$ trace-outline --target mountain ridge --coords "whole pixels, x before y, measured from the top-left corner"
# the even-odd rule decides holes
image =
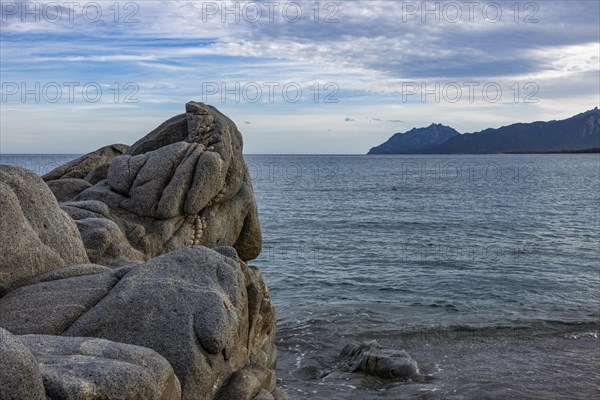
[[[527,123],[519,122],[497,128],[489,128],[476,132],[460,134],[452,128],[439,124],[433,124],[426,128],[415,128],[403,133],[397,133],[381,145],[372,148],[368,154],[489,154],[527,152],[577,151],[600,147],[600,111],[597,107],[562,120],[538,121]],[[431,128],[440,126],[456,132],[441,143],[427,140],[435,136],[430,133]],[[400,137],[407,137],[422,134],[421,146],[415,147],[403,146],[405,141],[392,139]]]
[[[441,124],[434,123],[424,128],[413,128],[406,132],[394,134],[385,142],[378,146],[371,148],[368,154],[400,154],[419,150],[431,145],[441,144],[460,133],[451,127]]]

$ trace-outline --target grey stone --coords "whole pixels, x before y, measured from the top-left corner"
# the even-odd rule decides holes
[[[80,317],[104,298],[129,269],[125,268],[91,275],[77,276],[64,279],[46,281],[31,285],[21,287],[10,292],[0,299],[0,325],[16,334],[41,334],[60,335],[66,330]]]
[[[139,156],[131,157],[126,155],[116,158],[109,169],[107,181],[112,190],[127,197],[120,199],[120,207],[138,216],[162,219],[168,219],[184,214],[197,214],[214,197],[218,194],[221,186],[221,160],[218,155],[210,152],[205,152],[202,145],[178,142]],[[202,171],[196,175],[196,170]]]
[[[258,400],[272,400],[273,398],[270,392],[275,388],[275,376],[272,370],[267,369],[259,365],[253,364],[249,364],[234,373],[223,387],[216,397],[217,400],[227,400],[231,399],[242,400],[251,400],[255,398]]]
[[[74,265],[67,267],[50,271],[46,273],[27,279],[23,282],[23,285],[31,285],[44,282],[82,276],[93,275],[105,272],[111,271],[111,269],[107,267],[95,264],[80,264],[78,265]]]
[[[184,399],[213,399],[216,393],[231,374],[252,362],[271,373],[257,377],[265,389],[270,391],[276,352],[274,343],[275,327],[275,314],[265,285],[259,273],[239,261],[202,246],[193,246],[154,259],[130,270],[102,301],[78,318],[63,334],[71,336],[92,336],[151,348],[165,357],[172,365],[181,383]]]
[[[243,138],[234,123],[212,106],[191,102],[186,105],[186,113],[170,119],[131,146],[107,146],[56,169],[43,177],[61,201],[60,207],[46,183],[18,169],[0,170],[0,205],[9,211],[0,223],[0,324],[17,334],[62,335],[71,342],[48,336],[28,336],[41,363],[48,396],[58,399],[180,398],[174,382],[179,382],[183,400],[210,400],[219,399],[261,400],[286,399],[285,392],[275,388],[275,309],[260,271],[244,262],[259,255],[262,241],[255,199],[248,169],[242,156]],[[94,337],[153,350],[168,360],[178,378],[164,385],[164,368],[147,367],[141,355],[119,347],[118,343],[99,344]],[[97,384],[98,391],[87,390]]]
[[[92,184],[86,180],[82,179],[72,178],[64,178],[62,179],[54,180],[46,182],[48,186],[55,196],[58,202],[62,202],[71,200],[76,197],[80,193],[86,189],[92,186]]]
[[[199,245],[163,255],[143,264],[111,270],[92,265],[70,267],[48,273],[30,280],[33,284],[12,290],[0,300],[0,324],[20,334],[47,334],[80,337],[96,337],[150,348],[162,355],[171,363],[182,385],[184,399],[212,400],[221,389],[228,393],[244,393],[248,400],[257,394],[261,388],[268,392],[274,389],[274,367],[276,358],[275,337],[275,311],[267,288],[258,269],[249,267],[239,259],[233,247],[220,247],[218,252]]]
[[[41,372],[34,357],[24,344],[20,341],[18,337],[14,336],[4,329],[0,328],[0,399],[5,400],[46,400],[46,395],[44,389]]]
[[[227,246],[218,246],[213,248],[213,250],[225,256],[230,258],[236,262],[240,262],[241,261],[239,257],[238,256],[237,252],[233,247]]]
[[[49,271],[49,272],[39,275],[33,277],[25,278],[15,282],[8,286],[7,292],[9,292],[23,286],[33,285],[44,282],[80,276],[91,275],[109,271],[111,271],[111,269],[107,267],[95,264],[81,264],[77,265],[74,265],[67,267]]]
[[[125,154],[133,156],[152,151],[169,144],[181,141],[185,141],[188,135],[187,128],[187,114],[183,113],[173,117],[164,122],[159,126],[144,137],[139,140],[128,148]]]
[[[57,201],[48,187],[35,173],[18,167],[0,165],[0,207],[2,214],[0,221],[0,297],[10,284],[21,279],[37,275],[55,269],[74,264],[80,264],[89,262],[80,234],[71,218],[59,208]]]
[[[107,178],[108,171],[110,163],[107,163],[96,166],[86,175],[84,179],[93,185]]]
[[[274,400],[274,396],[269,392],[263,389],[260,389],[258,393],[251,399],[254,400]]]
[[[388,379],[396,379],[411,380],[419,377],[420,373],[417,364],[406,351],[402,350],[390,349],[382,348],[375,339],[372,342],[362,343],[353,342],[345,346],[341,353],[342,360],[340,366],[343,371],[350,372],[361,372],[381,378]]]
[[[182,397],[179,383],[170,364],[161,355],[150,349],[98,339],[39,335],[26,335],[18,337],[20,341],[30,350],[39,364],[44,383],[46,393],[50,399],[71,400],[178,400]]]
[[[147,260],[162,254],[196,244],[212,247],[224,245],[234,247],[242,260],[257,258],[262,246],[262,241],[256,205],[249,173],[242,154],[243,143],[241,135],[234,123],[215,108],[201,103],[190,102],[186,106],[186,113],[169,120],[131,146],[125,154],[116,156],[110,162],[105,179],[100,180],[93,186],[81,192],[69,206],[64,208],[75,220],[89,218],[76,209],[79,201],[104,203],[110,211],[102,217],[113,221],[122,231],[127,242]],[[99,255],[90,255],[94,262],[102,264],[114,263],[115,256],[105,256],[103,252]]]
[[[273,391],[272,393],[274,400],[288,400],[288,396],[286,392],[282,389],[278,387],[276,387]]]
[[[74,202],[64,202],[60,204],[61,208],[75,220],[78,220],[88,218],[102,218],[111,219],[111,215],[110,210],[106,204],[99,201],[76,201]]]
[[[58,179],[67,178],[74,178],[83,179],[98,166],[108,163],[116,156],[122,154],[127,150],[128,146],[121,144],[115,144],[111,145],[105,146],[91,153],[89,153],[67,163],[52,170],[43,176],[43,180],[47,182]]]
[[[109,219],[101,218],[87,218],[76,220],[76,223],[81,235],[88,256],[91,262],[112,266],[117,266],[144,261],[145,257],[141,252],[133,248],[127,240],[123,232],[115,222]]]

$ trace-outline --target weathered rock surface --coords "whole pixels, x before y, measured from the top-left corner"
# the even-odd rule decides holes
[[[179,382],[167,360],[151,349],[99,339],[40,335],[25,335],[17,337],[31,352],[37,363],[43,379],[46,394],[50,399],[73,400],[178,400],[182,397]]]
[[[80,179],[84,179],[97,168],[107,164],[115,157],[123,153],[127,150],[128,146],[121,144],[115,144],[113,145],[105,146],[91,153],[89,153],[78,158],[54,169],[49,172],[42,177],[44,181],[49,182],[58,179],[67,179],[71,178]]]
[[[212,399],[228,377],[251,361],[269,370],[274,366],[276,352],[274,345],[275,323],[274,308],[269,299],[266,287],[259,274],[240,261],[201,246],[195,246],[158,257],[138,267],[134,267],[104,299],[75,322],[64,334],[74,336],[93,336],[152,348],[169,360],[181,382],[184,399]],[[274,382],[265,383],[267,389],[273,390]],[[122,312],[115,313],[116,308]]]
[[[242,155],[243,141],[240,133],[233,122],[213,107],[199,103],[191,102],[186,105],[186,113],[171,118],[120,154],[110,146],[100,149],[51,172],[44,177],[60,201],[72,200],[65,209],[76,221],[86,218],[103,218],[112,222],[89,221],[78,223],[90,260],[104,265],[119,265],[125,259],[132,261],[147,260],[162,254],[196,244],[212,247],[219,246],[233,246],[242,260],[248,260],[258,257],[262,243],[257,211],[250,176]],[[90,210],[90,203],[103,203],[94,210]],[[103,212],[98,212],[99,207],[104,207]]]
[[[144,254],[132,247],[127,240],[125,235],[114,221],[106,218],[83,218],[75,221],[81,233],[82,239],[89,258],[91,262],[112,266],[117,266],[130,263],[143,262],[145,258]]]
[[[80,193],[93,185],[85,179],[71,178],[64,178],[47,182],[48,186],[59,202],[68,201],[76,197]]]
[[[43,176],[43,180],[47,183],[49,187],[59,202],[65,202],[73,199],[86,189],[106,178],[109,164],[115,157],[122,154],[127,150],[128,146],[121,144],[115,144],[103,147],[93,152],[87,154],[54,169]]]
[[[0,328],[0,399],[5,400],[46,400],[42,376],[38,364],[34,357],[24,344],[20,341],[18,337],[14,336],[4,329]]]
[[[234,123],[212,106],[191,102],[186,105],[186,113],[170,119],[130,147],[119,145],[107,146],[56,169],[44,176],[47,185],[36,175],[20,168],[0,166],[0,319],[0,334],[0,399],[83,399],[286,400],[286,394],[275,386],[275,310],[260,271],[244,262],[259,255],[262,241],[251,180],[242,155],[242,138]]]
[[[274,372],[259,365],[250,364],[231,375],[230,379],[217,396],[217,400],[242,399],[262,399],[266,398],[272,400],[271,392],[275,386],[275,377]]]
[[[169,119],[164,122],[155,129],[132,145],[127,149],[126,153],[130,155],[136,155],[143,154],[175,142],[185,141],[188,137],[188,129],[187,114],[183,113]]]
[[[278,387],[276,387],[271,394],[273,395],[274,400],[288,400],[288,396],[286,392],[282,389]]]
[[[417,364],[406,351],[402,350],[390,349],[382,348],[375,339],[373,341],[365,343],[358,343],[354,342],[345,346],[341,353],[342,360],[340,366],[343,371],[350,372],[360,372],[386,379],[397,379],[410,380],[419,377],[420,373]]]
[[[27,278],[20,280],[9,287],[7,291],[12,291],[22,286],[33,285],[40,283],[81,276],[92,275],[104,272],[111,271],[111,268],[95,264],[80,264],[53,270],[46,273],[32,277]]]
[[[80,234],[71,218],[59,208],[58,204],[52,193],[40,178],[32,172],[18,167],[0,165],[0,209],[3,213],[0,222],[0,296],[5,292],[8,286],[19,280],[69,265],[89,262]]]
[[[0,325],[14,334],[37,334],[60,335],[66,330],[85,313],[101,301],[119,281],[122,276],[130,270],[126,267],[119,269],[91,275],[78,276],[48,281],[21,287],[10,292],[0,299]]]
[[[248,266],[238,258],[232,247],[220,247],[212,250],[202,246],[193,246],[163,255],[141,265],[132,265],[116,269],[99,269],[97,273],[90,273],[99,266],[77,266],[55,271],[31,280],[33,284],[17,288],[0,299],[0,325],[17,334],[39,334],[102,338],[113,341],[146,347],[155,350],[170,362],[181,384],[184,399],[212,399],[216,397],[249,400],[261,391],[273,392],[275,382],[273,370],[276,358],[275,339],[275,313],[265,284],[259,270]],[[235,397],[228,397],[220,393],[236,393]]]

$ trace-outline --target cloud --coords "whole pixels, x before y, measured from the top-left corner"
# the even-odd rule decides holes
[[[52,12],[36,22],[2,5],[2,82],[77,82],[98,82],[105,89],[118,82],[120,88],[131,81],[139,86],[137,109],[152,114],[180,108],[181,103],[193,99],[203,100],[206,82],[228,85],[258,83],[264,88],[261,101],[254,103],[242,100],[237,103],[223,101],[220,92],[206,100],[218,107],[253,120],[253,127],[259,123],[254,117],[259,109],[268,118],[300,110],[307,114],[333,114],[340,124],[339,115],[364,115],[371,111],[381,118],[366,118],[368,122],[406,123],[410,125],[428,125],[432,122],[448,122],[430,110],[435,109],[447,118],[459,115],[471,123],[470,130],[486,127],[493,108],[506,113],[502,118],[517,122],[534,110],[548,116],[556,113],[565,117],[579,112],[582,104],[596,103],[599,89],[600,3],[583,1],[519,2],[519,15],[514,14],[513,2],[501,2],[501,19],[495,22],[486,21],[482,3],[475,7],[472,22],[464,2],[441,1],[428,4],[439,9],[439,16],[408,12],[407,3],[422,7],[422,2],[366,1],[336,1],[333,9],[324,9],[325,2],[320,2],[319,20],[315,24],[314,2],[301,2],[303,17],[295,23],[287,22],[281,6],[275,10],[273,22],[265,14],[259,22],[248,22],[248,15],[240,15],[236,23],[230,14],[224,24],[221,13],[208,15],[202,1],[175,2],[164,0],[132,3],[135,7],[125,10],[123,2],[116,22],[112,2],[99,2],[104,15],[98,23],[89,23],[83,18],[81,6],[75,6],[73,22],[68,21],[66,11],[62,10],[63,19],[55,23],[43,20],[56,17]],[[428,85],[476,82],[481,86],[494,81],[502,86],[504,94],[501,102],[489,105],[479,95],[473,103],[423,102],[418,94],[404,102],[403,84],[412,82]],[[539,104],[514,103],[511,86],[519,82],[521,98],[524,84],[532,82],[538,85]],[[2,110],[2,139],[16,137],[26,123],[7,118]],[[303,90],[302,101],[293,104],[282,101],[281,87],[296,82]],[[92,105],[80,104],[81,108],[70,107],[81,118],[95,119]],[[460,21],[450,22],[452,15],[443,12],[454,4],[463,5]],[[276,101],[269,102],[264,82],[278,82]],[[346,129],[364,129],[364,119],[345,118]],[[300,124],[291,129],[283,122],[277,129],[286,131],[290,135],[301,135],[306,128]],[[243,1],[216,2],[221,10],[244,6]],[[25,107],[33,112],[42,105],[20,103],[15,95],[14,102],[3,106]],[[334,92],[323,89],[334,83],[336,105],[323,100]],[[110,107],[111,89],[106,89],[102,107]],[[112,101],[112,107],[117,112],[132,106]],[[480,119],[467,117],[477,111],[486,110]],[[124,18],[132,13],[137,23],[125,23]],[[337,22],[323,20],[332,13]],[[49,126],[47,131],[59,132],[61,128]],[[48,136],[48,141],[58,140],[58,134]],[[266,3],[258,1],[258,5],[266,11]],[[372,106],[368,111],[356,104]],[[407,121],[393,119],[399,115]]]

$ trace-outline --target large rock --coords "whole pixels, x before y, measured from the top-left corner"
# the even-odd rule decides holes
[[[111,268],[95,264],[78,264],[67,267],[53,270],[46,273],[32,277],[20,280],[17,285],[9,286],[9,291],[16,289],[21,286],[33,285],[44,282],[53,281],[75,277],[99,274],[100,273],[111,271]]]
[[[217,400],[242,399],[251,399],[256,400],[258,398],[273,400],[271,393],[275,385],[275,376],[274,372],[259,365],[250,364],[235,372],[230,378],[228,382],[217,395]]]
[[[91,164],[96,165],[95,158],[89,154],[44,176],[60,201],[73,200],[64,209],[76,220],[88,218],[103,218],[113,222],[86,221],[78,224],[90,258],[94,262],[107,265],[119,265],[123,259],[134,261],[147,260],[162,254],[196,244],[212,247],[221,246],[233,246],[242,260],[255,259],[261,251],[262,242],[256,205],[249,173],[242,154],[243,143],[240,132],[232,121],[213,107],[191,101],[186,106],[186,113],[170,119],[130,147],[124,154],[115,156],[108,164],[102,164],[106,170],[105,176],[96,170],[94,185],[82,191],[92,171],[87,172]],[[106,209],[98,213],[100,206],[89,206],[95,203],[102,203]],[[115,232],[117,227],[122,233]]]
[[[79,318],[102,300],[130,269],[126,267],[96,274],[71,276],[60,280],[61,274],[57,274],[58,280],[47,280],[29,285],[23,286],[11,291],[0,300],[0,325],[15,334],[39,334],[60,335],[72,325]]]
[[[78,230],[72,219],[60,209],[53,194],[40,178],[33,172],[15,166],[0,165],[0,209],[2,213],[0,220],[0,296],[5,292],[8,286],[21,279],[37,275],[55,269],[74,264],[81,264],[89,261]]]
[[[52,170],[43,176],[44,179],[59,202],[69,201],[86,189],[106,178],[109,164],[115,157],[122,154],[127,150],[128,146],[121,144],[115,144],[113,145],[105,146],[93,152],[84,155]]]
[[[46,334],[79,337],[93,337],[145,347],[155,350],[170,362],[181,384],[184,399],[195,400],[213,399],[221,393],[240,393],[235,399],[250,400],[261,391],[273,392],[275,383],[273,370],[276,358],[275,339],[275,314],[268,290],[259,271],[246,265],[231,247],[221,247],[212,250],[202,246],[194,246],[164,255],[142,264],[91,273],[97,266],[77,266],[46,274],[38,279],[32,279],[32,285],[19,287],[0,299],[0,325],[18,334]]]
[[[258,364],[268,371],[273,368],[276,354],[274,343],[275,325],[274,308],[268,297],[268,292],[259,274],[238,260],[201,246],[195,246],[158,257],[138,267],[134,267],[104,299],[80,318],[66,331],[65,335],[99,337],[138,345],[154,349],[170,361],[182,385],[184,399],[212,399],[230,375],[250,362]],[[273,390],[274,382],[263,383],[268,390]]]
[[[99,201],[78,201],[74,202],[65,202],[61,204],[62,209],[71,215],[75,220],[78,228],[81,233],[83,242],[91,262],[101,262],[105,265],[116,266],[131,263],[137,263],[145,261],[145,255],[131,246],[124,232],[129,232],[129,236],[143,240],[144,230],[138,225],[127,224],[120,227],[114,220],[111,212],[107,205]]]
[[[19,340],[30,350],[39,365],[39,369],[43,378],[46,394],[50,399],[71,400],[179,400],[181,396],[181,388],[171,366],[166,359],[151,349],[92,338],[82,338],[40,335],[19,336]]]
[[[24,344],[20,341],[18,337],[14,336],[4,329],[0,328],[0,399],[5,400],[46,400],[42,377],[38,364],[34,357]]]
[[[63,202],[68,201],[76,197],[80,193],[93,185],[85,179],[71,178],[66,178],[62,179],[53,180],[46,183],[55,196],[59,202]]]
[[[187,114],[183,113],[168,119],[152,131],[132,145],[127,149],[126,153],[130,155],[136,155],[143,154],[175,142],[184,141],[188,138],[188,129]]]
[[[111,266],[117,266],[130,263],[143,262],[145,258],[144,254],[132,247],[127,240],[125,234],[113,220],[102,218],[83,218],[75,221],[81,233],[83,242],[89,258],[91,262],[96,263],[96,262]]]
[[[86,154],[52,170],[43,176],[43,180],[47,182],[59,179],[70,179],[68,178],[84,179],[97,168],[102,168],[102,166],[107,164],[115,157],[122,154],[127,150],[128,146],[120,144],[111,145],[105,146],[91,153]],[[94,175],[93,173],[90,177]]]
[[[420,373],[417,364],[406,351],[401,350],[382,348],[375,339],[374,341],[363,343],[352,342],[347,345],[342,349],[340,366],[343,371],[350,372],[359,372],[385,379],[396,379],[411,380],[419,377]]]
[[[16,375],[43,377],[49,399],[177,399],[192,400],[285,400],[285,393],[275,387],[275,311],[260,271],[244,263],[260,254],[262,241],[252,185],[242,154],[242,138],[234,123],[213,107],[193,102],[186,104],[186,113],[172,118],[130,147],[108,146],[46,174],[46,184],[34,174],[15,167],[0,167],[0,206],[3,212],[0,228],[0,326],[18,334],[33,352]],[[32,386],[31,396],[17,388],[12,381],[5,386],[10,392],[0,398],[46,398],[42,388]],[[41,370],[25,370],[35,354]]]

